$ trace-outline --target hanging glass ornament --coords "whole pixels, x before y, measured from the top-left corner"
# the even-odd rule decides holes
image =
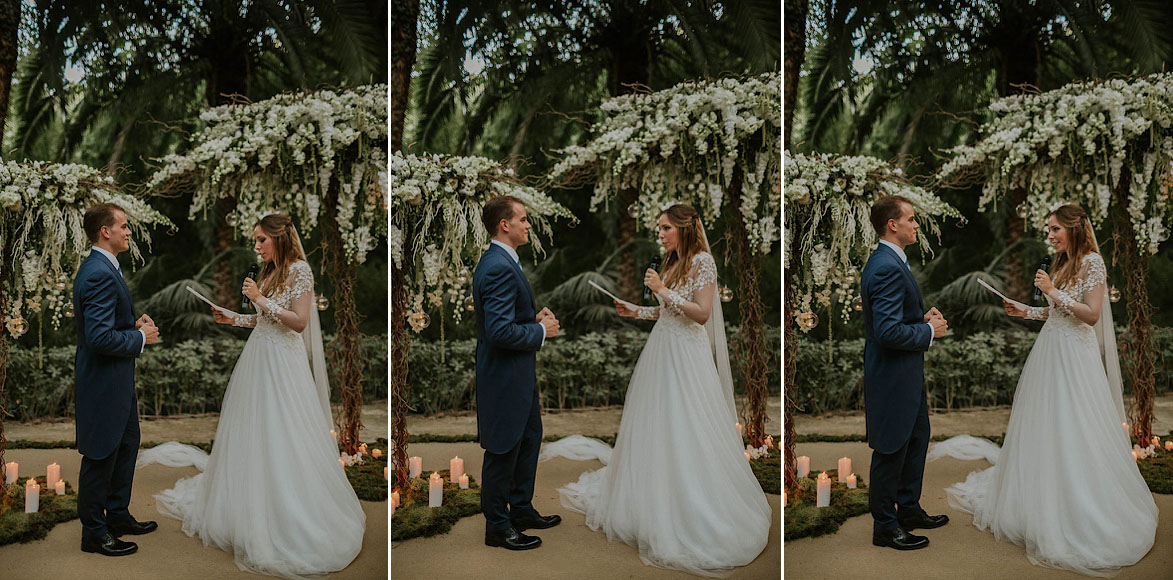
[[[733,291],[730,287],[726,286],[719,286],[719,296],[721,301],[727,303],[732,301],[734,296]]]
[[[6,324],[7,330],[14,338],[18,338],[27,332],[27,323],[22,317],[18,316],[14,318],[8,318]]]
[[[804,332],[808,332],[812,329],[816,327],[819,321],[817,315],[812,312],[798,314],[798,322],[800,327]]]
[[[857,296],[853,302],[853,306],[854,310],[858,312],[862,311],[863,307],[862,296]]]
[[[72,302],[68,302],[64,311],[64,316],[71,319],[74,315],[74,307]]]
[[[319,311],[324,311],[328,309],[330,303],[328,298],[318,294],[315,298],[315,302],[316,306]]]
[[[1121,298],[1122,294],[1120,290],[1114,286],[1110,286],[1108,291],[1108,295],[1110,302],[1114,303],[1118,302]]]
[[[421,312],[408,314],[408,322],[412,329],[417,333],[428,327],[430,323],[430,317],[427,313]]]
[[[1027,217],[1028,211],[1027,205],[1025,201],[1017,206],[1015,211],[1019,218],[1025,219]]]

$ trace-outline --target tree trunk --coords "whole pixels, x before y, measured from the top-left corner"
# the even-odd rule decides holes
[[[356,454],[359,443],[358,432],[361,426],[363,366],[362,339],[359,329],[360,319],[354,297],[354,286],[356,278],[356,266],[346,260],[338,217],[338,198],[339,184],[337,179],[332,179],[324,206],[322,272],[331,277],[335,291],[333,302],[335,310],[335,336],[329,353],[330,365],[335,371],[335,378],[339,385],[342,408],[339,420],[339,440],[347,454]]]
[[[7,363],[9,354],[8,333],[5,325],[0,323],[0,467],[5,464],[4,457],[7,441],[4,431],[4,420],[8,413],[6,406],[7,395],[6,382]],[[0,322],[3,322],[6,316],[8,301],[7,293],[9,284],[5,281],[9,280],[14,244],[11,238],[4,248],[0,250]],[[0,479],[0,512],[4,511],[5,506],[9,499],[6,485]]]
[[[650,71],[653,52],[650,25],[637,24],[613,31],[609,37],[616,40],[610,51],[611,61],[609,80],[609,89],[612,96],[631,94],[638,90],[637,85],[647,86],[651,84]],[[636,303],[640,303],[642,284],[642,270],[638,270],[631,252],[623,252],[616,263],[618,293],[621,298]],[[619,217],[617,237],[618,247],[623,247],[632,242],[636,236],[637,220],[632,214],[631,207],[638,201],[639,193],[635,187],[622,190],[618,195]],[[621,17],[613,13],[613,19],[623,22],[637,23],[634,13]]]
[[[6,118],[9,107],[12,79],[16,69],[18,54],[18,31],[21,19],[21,3],[17,0],[0,0],[0,136],[4,135]]]
[[[1123,264],[1123,271],[1128,273],[1126,295],[1127,303],[1129,340],[1124,341],[1123,359],[1125,363],[1125,373],[1133,385],[1133,401],[1129,406],[1130,436],[1142,447],[1147,447],[1152,437],[1151,427],[1155,392],[1154,335],[1151,320],[1151,308],[1147,294],[1147,286],[1149,270],[1149,254],[1137,245],[1134,229],[1128,214],[1128,207],[1130,203],[1130,172],[1126,164],[1115,192],[1118,208],[1114,239],[1114,262]]]
[[[784,97],[784,144],[787,149],[792,148],[792,126],[801,68],[805,57],[805,44],[806,38],[805,27],[809,6],[809,0],[784,0],[785,27],[783,44],[784,62],[784,78],[783,83]]]
[[[408,295],[406,284],[407,272],[396,267],[392,261],[391,296],[392,300],[391,325],[391,387],[389,396],[392,408],[392,417],[391,436],[394,442],[392,461],[395,471],[395,489],[408,489],[408,436],[406,418],[409,408],[408,359],[410,347],[410,340],[405,323]],[[409,246],[410,234],[405,231],[404,263],[405,269],[412,254]]]
[[[390,144],[392,152],[401,150],[406,108],[409,100],[410,74],[416,60],[417,32],[417,25],[419,10],[419,0],[392,0],[391,23],[391,47],[392,67],[390,81],[390,93],[391,131]]]
[[[741,211],[742,200],[740,193],[743,174],[741,166],[735,166],[730,191],[726,222],[727,231],[726,238],[735,256],[739,277],[740,331],[743,339],[741,343],[743,351],[739,354],[744,360],[744,378],[748,402],[742,412],[744,425],[743,432],[754,448],[762,446],[765,438],[766,401],[768,394],[768,386],[765,329],[762,317],[763,307],[760,290],[761,257],[752,252]]]

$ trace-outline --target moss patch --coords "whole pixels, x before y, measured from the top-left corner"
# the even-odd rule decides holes
[[[458,484],[449,482],[450,470],[439,470],[438,472],[444,480],[442,503],[440,507],[429,508],[429,482],[430,472],[410,480],[408,490],[400,490],[400,505],[393,513],[391,519],[391,539],[395,542],[417,537],[426,537],[447,533],[460,518],[481,514],[480,489],[473,476],[469,475],[469,489],[460,489]]]
[[[816,508],[817,474],[813,473],[804,478],[799,478],[794,493],[788,498],[787,505],[784,509],[785,515],[784,542],[806,537],[814,537],[835,533],[848,518],[858,516],[869,512],[869,493],[862,477],[857,474],[857,489],[849,489],[846,484],[838,483],[837,470],[827,470],[827,475],[832,481],[829,507]]]
[[[376,502],[386,501],[388,497],[388,482],[384,475],[384,470],[387,466],[387,439],[381,437],[374,443],[368,443],[368,451],[364,454],[362,463],[344,467],[345,473],[360,500]],[[383,457],[375,458],[370,455],[376,448],[381,450]]]
[[[1154,456],[1142,459],[1137,462],[1141,473],[1152,492],[1162,494],[1173,494],[1173,453],[1162,449]]]
[[[777,450],[772,450],[770,457],[766,458],[750,459],[750,465],[764,492],[772,494],[780,495],[782,486],[781,475],[781,458]]]
[[[8,503],[0,503],[0,545],[28,542],[43,539],[56,524],[78,518],[76,490],[66,481],[66,495],[57,496],[55,490],[45,488],[45,477],[35,478],[41,484],[38,512],[30,514],[24,513],[25,497],[25,483],[29,478],[19,478],[17,482],[7,485]]]

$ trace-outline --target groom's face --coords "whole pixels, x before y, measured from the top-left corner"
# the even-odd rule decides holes
[[[889,224],[895,224],[895,231],[898,242],[903,246],[907,246],[916,243],[917,239],[917,231],[919,226],[916,220],[914,208],[910,204],[902,203],[901,205],[902,209],[901,216],[897,219],[890,221]]]
[[[511,245],[516,248],[529,242],[528,235],[531,225],[528,221],[527,213],[525,207],[519,204],[513,204],[513,217],[502,221],[500,228],[507,236]]]
[[[124,212],[115,210],[113,213],[114,219],[114,223],[110,226],[102,226],[101,235],[108,240],[112,253],[116,254],[130,249],[131,231],[126,216]]]

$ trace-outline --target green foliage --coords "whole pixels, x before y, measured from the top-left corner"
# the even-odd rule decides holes
[[[781,487],[782,483],[781,474],[781,454],[774,451],[770,457],[763,457],[750,460],[750,465],[763,490],[767,493],[777,495],[781,494]]]
[[[623,404],[632,371],[647,339],[646,332],[635,330],[624,331],[588,333],[572,339],[556,338],[548,342],[537,355],[537,379],[544,409],[564,409]],[[414,343],[409,354],[408,375],[411,408],[420,413],[431,414],[443,411],[475,409],[475,339],[455,341]],[[776,350],[771,349],[768,360],[768,384],[770,394],[780,394],[781,387]],[[744,364],[742,357],[730,356],[736,393],[744,393]],[[731,327],[728,331],[732,353],[736,354],[742,342],[741,334]],[[779,329],[771,327],[767,333],[767,343],[779,344]]]
[[[7,504],[0,502],[0,546],[16,543],[25,543],[45,538],[56,524],[72,520],[77,518],[77,495],[71,484],[66,481],[66,494],[59,497],[53,489],[47,489],[44,477],[37,477],[40,487],[38,511],[29,515],[24,512],[25,498],[25,483],[29,478],[19,478],[15,483],[7,485]]]
[[[368,445],[368,453],[364,455],[362,463],[344,467],[346,475],[359,499],[365,501],[377,502],[386,501],[388,497],[388,481],[384,476],[384,470],[388,465],[388,452],[387,439],[379,438],[377,444]],[[383,452],[382,458],[374,458],[368,454],[377,448]]]
[[[391,518],[391,541],[400,541],[416,537],[426,537],[447,533],[460,518],[481,514],[480,487],[469,473],[469,489],[460,489],[458,484],[449,482],[450,470],[437,471],[444,480],[442,506],[435,508],[429,508],[429,482],[430,472],[410,480],[409,490],[401,490],[400,507],[396,509]]]
[[[822,508],[816,507],[817,474],[813,473],[797,480],[797,489],[787,499],[784,517],[785,522],[784,541],[789,541],[805,537],[815,537],[835,533],[848,518],[864,514],[869,512],[869,493],[862,477],[857,474],[857,489],[849,489],[846,484],[838,482],[838,470],[830,470],[826,472],[831,481],[830,505]]]
[[[233,337],[183,341],[173,346],[149,347],[136,361],[136,389],[141,415],[167,415],[218,411],[221,399],[245,342]],[[10,348],[7,369],[7,397],[3,404],[17,420],[27,421],[38,418],[73,416],[74,346],[65,346],[40,349],[14,346]],[[388,362],[386,335],[363,337],[363,358],[366,362],[363,399],[368,401],[386,399]],[[337,394],[340,389],[336,379],[331,376],[332,393]]]
[[[1143,477],[1153,493],[1166,494],[1173,494],[1173,452],[1165,451],[1162,446],[1154,456],[1138,460],[1138,466]],[[1169,434],[1169,439],[1173,441],[1173,430]]]

